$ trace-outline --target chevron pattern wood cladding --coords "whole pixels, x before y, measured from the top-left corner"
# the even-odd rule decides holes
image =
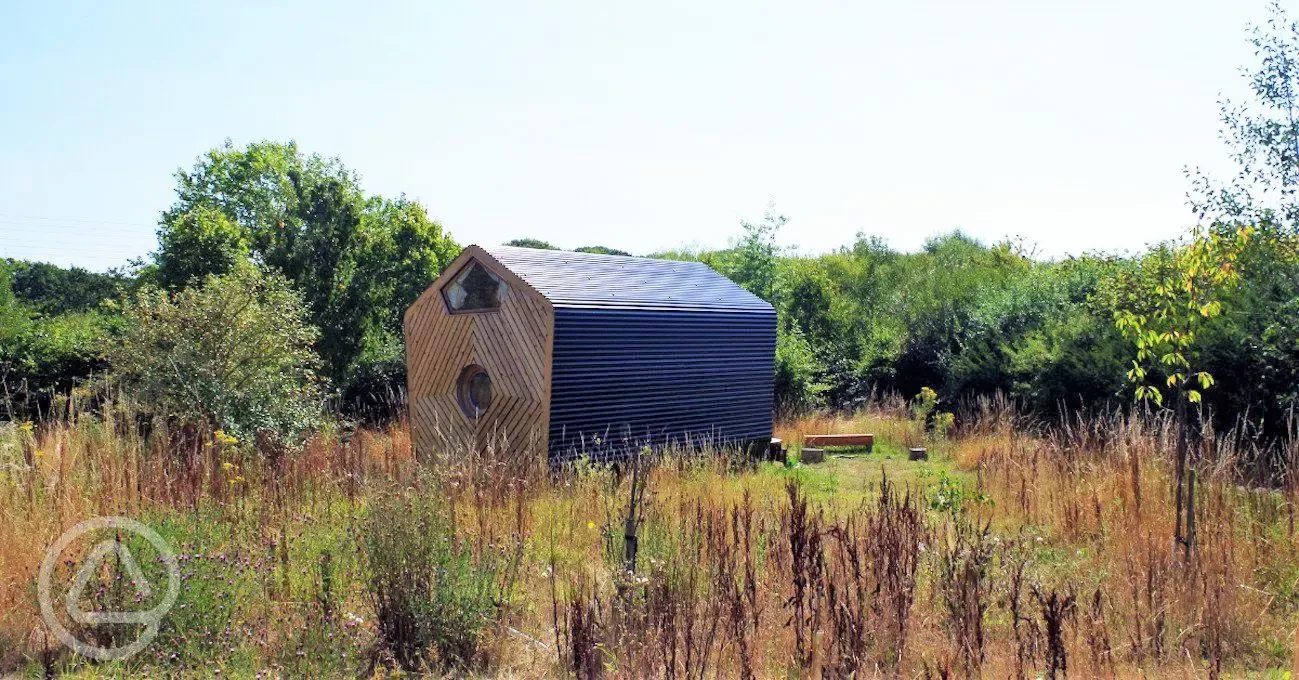
[[[544,456],[547,446],[554,325],[554,311],[551,303],[477,246],[467,247],[435,282],[406,312],[404,326],[407,354],[409,403],[412,438],[417,454],[426,459],[439,450],[451,456],[469,446],[479,450]],[[505,282],[508,289],[499,309],[451,313],[440,291],[474,260]],[[491,378],[492,398],[487,410],[475,420],[464,413],[457,400],[457,380],[467,366],[481,366]]]

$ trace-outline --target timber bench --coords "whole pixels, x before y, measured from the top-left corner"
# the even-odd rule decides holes
[[[868,448],[873,448],[874,434],[810,434],[802,436],[802,446],[809,447],[842,446],[856,446]]]

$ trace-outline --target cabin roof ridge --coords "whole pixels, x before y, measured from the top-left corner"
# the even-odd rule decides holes
[[[775,314],[771,305],[716,271],[704,262],[513,247],[482,245],[478,247],[550,301],[555,307],[581,309],[595,308],[652,311],[688,311]]]

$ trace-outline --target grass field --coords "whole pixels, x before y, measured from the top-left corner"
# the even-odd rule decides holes
[[[874,451],[837,450],[822,464],[774,463],[750,464],[731,455],[665,458],[639,472],[580,465],[555,475],[526,461],[455,453],[417,464],[403,426],[347,436],[323,431],[300,450],[269,452],[213,434],[187,461],[168,448],[182,433],[126,427],[130,415],[114,412],[33,428],[10,426],[0,434],[0,671],[31,677],[64,671],[78,676],[343,677],[414,673],[519,677],[1064,677],[1289,677],[1299,605],[1299,567],[1292,491],[1251,489],[1236,483],[1228,446],[1206,460],[1199,495],[1200,534],[1194,560],[1184,564],[1173,549],[1166,425],[1103,416],[1047,433],[993,407],[941,437],[926,433],[903,407],[876,406],[852,417],[811,418],[779,425],[777,435],[794,444],[804,432],[873,431],[879,436]],[[65,529],[88,516],[134,516],[156,529],[181,557],[183,588],[152,644],[128,661],[94,664],[45,639],[34,583],[45,548]],[[101,610],[125,607],[134,593],[106,567],[87,598]],[[134,637],[131,626],[98,624],[72,627],[82,637],[110,645]],[[132,543],[148,576],[161,575],[146,547]],[[930,461],[909,462],[906,447],[928,445]],[[76,561],[69,558],[56,573],[67,580]]]

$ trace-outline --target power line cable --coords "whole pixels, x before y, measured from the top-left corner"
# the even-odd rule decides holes
[[[32,229],[53,230],[88,233],[107,233],[128,234],[145,233],[143,224],[137,227],[127,227],[120,225],[92,225],[24,222],[0,219],[0,225],[31,228]],[[154,233],[152,230],[146,233]]]
[[[121,243],[105,244],[78,242],[55,244],[33,243],[10,243],[0,243],[0,252],[7,251],[50,252],[83,252],[92,253],[134,252],[142,250],[141,246]],[[150,244],[143,249],[152,249],[155,244]]]
[[[133,222],[102,220],[92,220],[76,218],[66,218],[39,216],[25,216],[0,213],[0,218],[28,220],[66,222],[115,225],[156,227],[158,224],[152,224]]]

